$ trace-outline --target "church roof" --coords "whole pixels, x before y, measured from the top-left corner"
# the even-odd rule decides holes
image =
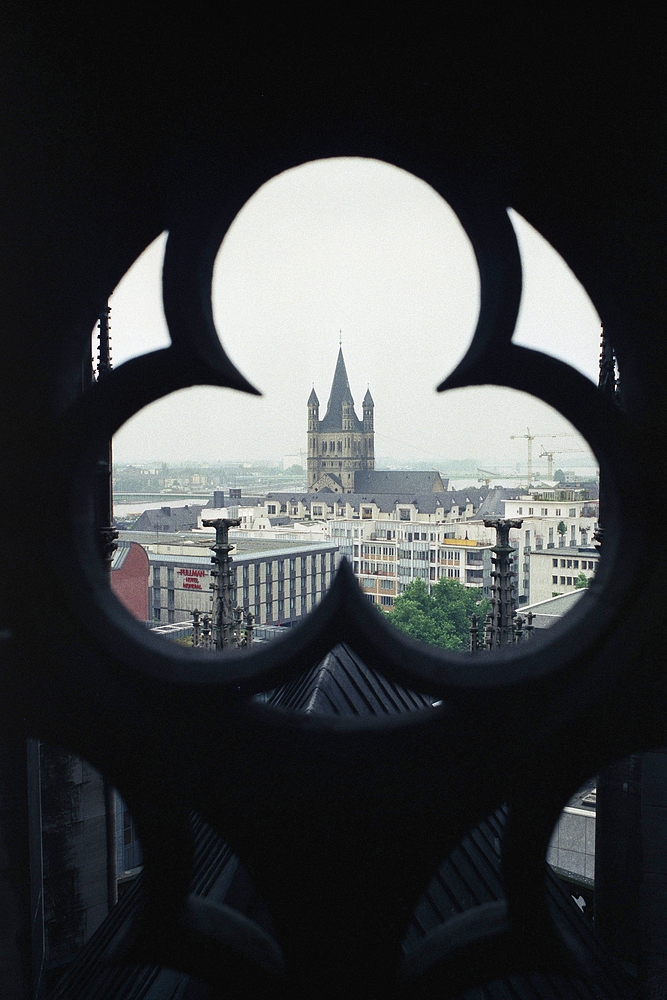
[[[339,348],[337,361],[326,413],[324,417],[320,422],[320,431],[329,431],[342,430],[343,403],[354,403],[350,388],[343,355],[342,348]],[[363,424],[353,411],[355,430],[363,431]]]
[[[394,471],[360,470],[355,472],[354,485],[356,493],[412,493],[419,494],[433,492],[444,492],[446,487],[437,471]]]
[[[309,396],[307,405],[312,405],[319,406],[319,400],[316,394],[314,387],[313,387]]]
[[[369,388],[368,387],[365,395],[362,404],[364,407],[370,406],[374,406],[374,402]]]

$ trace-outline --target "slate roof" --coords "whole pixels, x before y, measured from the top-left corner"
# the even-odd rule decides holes
[[[534,615],[533,624],[535,628],[547,628],[556,623],[578,602],[586,591],[585,587],[529,605],[524,605],[518,610],[522,617],[531,611]],[[551,554],[560,550],[549,550]]]
[[[349,504],[357,513],[361,504],[375,503],[383,514],[394,512],[396,504],[415,504],[419,512],[433,514],[440,508],[447,513],[454,505],[464,509],[469,499],[476,511],[488,493],[488,489],[475,487],[457,491],[435,492],[389,492],[371,491],[359,493],[344,493],[338,494],[326,489],[313,493],[278,492],[274,491],[267,494],[267,500],[294,505],[301,502],[308,506],[312,503],[326,503],[330,506]]]
[[[446,489],[447,481],[443,482],[438,471],[390,471],[360,470],[355,472],[354,483],[356,493],[415,493],[442,492]]]
[[[524,493],[523,488],[518,487],[497,487],[491,490],[477,512],[477,518],[492,517],[505,517],[505,512],[504,501],[510,499],[516,499]]]
[[[351,393],[343,355],[342,348],[339,348],[336,366],[326,412],[324,417],[320,422],[320,432],[342,430],[342,410],[344,402],[353,404],[353,399]],[[363,431],[363,423],[353,410],[354,430]]]
[[[345,645],[339,645],[306,674],[263,698],[292,711],[330,715],[356,716],[401,713],[405,711],[430,711],[432,698],[396,686],[364,665]],[[431,930],[456,913],[502,898],[499,846],[506,815],[502,808],[467,834],[438,870],[417,906],[403,943],[408,954]],[[116,967],[105,962],[105,954],[116,934],[139,906],[141,876],[90,939],[53,993],[51,1000],[185,1000],[194,984],[186,975],[150,967]],[[596,982],[545,975],[512,976],[462,994],[461,1000],[597,1000],[629,1000],[631,992],[613,969],[613,960],[606,954],[592,926],[554,874],[548,870],[548,893],[559,917],[582,948],[603,970]],[[200,818],[191,817],[195,846],[195,877],[191,891],[237,908],[268,930],[271,922],[241,863]],[[197,989],[195,995],[203,1000],[210,995]],[[431,996],[427,986],[419,991],[420,996]]]
[[[318,482],[327,478],[331,480],[340,490],[342,492],[343,485],[340,477],[331,472],[325,471],[318,478]],[[318,490],[315,495],[322,493],[330,493],[334,496],[335,492],[330,487],[326,486]]]
[[[129,530],[138,531],[183,531],[197,526],[198,517],[203,509],[202,505],[187,505],[180,507],[174,507],[166,505],[158,509],[146,509]]]

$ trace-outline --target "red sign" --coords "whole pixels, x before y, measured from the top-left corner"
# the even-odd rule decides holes
[[[190,569],[182,568],[178,570],[178,575],[183,578],[182,581],[182,585],[183,589],[197,590],[202,591],[202,578],[206,576],[206,571],[199,569]]]

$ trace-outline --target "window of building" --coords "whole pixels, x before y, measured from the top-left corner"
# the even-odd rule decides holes
[[[580,568],[579,567],[579,560],[574,560],[573,564],[573,568],[576,569]]]
[[[399,509],[399,514],[400,520],[405,521],[410,521],[410,510],[405,508]]]
[[[534,508],[530,507],[528,509],[528,513],[529,515],[533,515],[534,513]]]
[[[559,567],[558,566],[558,559],[552,559],[552,566],[555,568]]]
[[[555,512],[555,516],[561,516],[561,508],[556,508]]]
[[[552,576],[552,584],[558,584],[558,576]]]
[[[390,596],[386,595],[382,595],[380,598],[381,605],[388,606],[393,606],[394,602],[394,598]]]
[[[541,511],[542,516],[547,516],[548,514],[548,508],[542,508]]]
[[[565,585],[566,581],[566,577],[562,576],[560,578],[560,583],[561,585]]]
[[[136,829],[132,815],[128,809],[123,809],[123,846],[127,847],[135,842],[137,839]]]
[[[569,516],[572,517],[576,517],[577,515],[577,513],[576,508],[570,508],[569,511]]]
[[[518,515],[522,515],[523,513],[523,509],[522,507],[518,507],[517,513]]]
[[[374,595],[372,594],[366,594],[365,596],[370,603],[375,603],[376,599]]]
[[[572,585],[572,577],[567,577],[567,585],[570,586]]]
[[[563,559],[561,559],[560,562],[560,566],[561,568],[565,568],[566,566],[566,561]]]
[[[572,560],[567,560],[567,568],[572,568]]]
[[[392,580],[384,579],[380,581],[380,585],[381,589],[393,590],[394,584]]]

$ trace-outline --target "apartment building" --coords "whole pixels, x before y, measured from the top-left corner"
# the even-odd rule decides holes
[[[341,554],[348,558],[368,599],[384,608],[393,607],[394,600],[417,578],[423,579],[430,586],[443,578],[456,579],[464,585],[478,589],[485,594],[490,594],[492,562],[491,546],[472,539],[452,537],[454,533],[446,523],[412,520],[401,520],[399,511],[399,519],[384,517],[364,519],[360,522],[359,518],[333,518],[328,524],[330,536],[336,543]]]

